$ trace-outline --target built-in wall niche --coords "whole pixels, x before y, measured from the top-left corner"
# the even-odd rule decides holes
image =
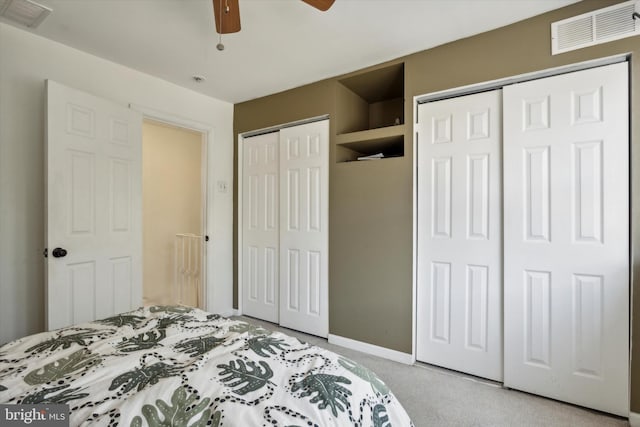
[[[337,103],[338,112],[337,117],[337,133],[341,134],[404,124],[404,63],[400,63],[362,73],[339,80],[338,84]]]
[[[336,149],[336,163],[344,162],[404,156],[404,136],[405,132],[404,115],[404,63],[398,63],[347,77],[338,81],[337,86]]]

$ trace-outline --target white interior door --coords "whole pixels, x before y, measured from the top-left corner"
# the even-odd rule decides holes
[[[242,309],[244,314],[276,323],[279,322],[279,207],[279,132],[275,132],[243,139],[243,145],[242,222],[243,226],[242,235]]]
[[[511,387],[621,415],[629,416],[629,219],[628,88],[627,63],[622,63],[513,85],[504,89],[504,193],[505,385]]]
[[[502,283],[501,180],[501,90],[422,104],[418,107],[418,217],[417,360],[496,380],[502,380]]]
[[[280,302],[280,325],[323,337],[328,336],[328,181],[329,121],[326,120],[287,128],[280,130],[280,281],[281,285]]]
[[[48,256],[46,264],[47,326],[49,330],[108,316],[138,307],[142,301],[141,154],[141,115],[125,107],[47,80],[47,160],[46,241]]]

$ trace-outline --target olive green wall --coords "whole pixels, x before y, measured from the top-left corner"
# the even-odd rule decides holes
[[[236,140],[234,151],[234,175],[233,188],[234,222],[233,239],[234,243],[233,266],[233,307],[238,309],[238,262],[237,258],[238,230],[237,216],[238,198],[238,181],[237,170],[238,160],[237,137],[241,133],[328,114],[334,117],[335,105],[333,94],[335,85],[333,81],[327,80],[308,85],[274,95],[234,105],[234,133]],[[334,122],[330,121],[330,135],[335,134]],[[331,159],[334,150],[332,145],[330,152]]]
[[[412,167],[412,125],[414,118],[412,101],[414,96],[619,54],[629,54],[631,58],[631,166],[632,210],[631,216],[632,290],[640,287],[640,171],[632,166],[640,162],[640,117],[640,37],[632,37],[551,57],[550,24],[555,21],[621,2],[617,0],[588,0],[511,25],[394,60],[405,64],[405,157],[372,162],[335,163],[335,128],[332,120],[331,131],[329,266],[330,333],[408,353],[412,351]],[[234,114],[234,130],[236,134],[327,113],[335,119],[337,82],[342,76],[281,93],[235,105]],[[631,371],[631,410],[640,413],[640,345],[633,348]],[[640,316],[634,316],[632,322],[632,340],[640,343]],[[632,313],[640,313],[640,292],[632,292]],[[237,178],[234,182],[234,194],[237,199]],[[234,280],[234,293],[237,299],[237,280]]]

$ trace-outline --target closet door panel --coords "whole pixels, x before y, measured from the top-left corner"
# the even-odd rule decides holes
[[[280,325],[323,337],[328,336],[328,135],[329,129],[328,120],[293,127],[285,128],[280,131],[280,189],[281,199],[280,218],[281,230],[280,234],[281,274]]]
[[[626,63],[613,65],[518,84],[504,88],[504,230],[505,344],[505,385],[515,388],[621,415],[628,416],[629,334],[629,216],[628,78]]]
[[[501,173],[501,92],[499,90],[419,105],[418,113],[418,227],[417,356],[418,360],[496,380],[502,380],[502,296]]]
[[[243,139],[243,183],[242,196],[243,200],[242,267],[242,308],[244,314],[276,323],[279,321],[279,228],[279,137],[278,132]]]

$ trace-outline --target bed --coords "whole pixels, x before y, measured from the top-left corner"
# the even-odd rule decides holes
[[[411,420],[391,391],[375,373],[349,359],[278,332],[272,332],[252,324],[191,308],[168,306],[152,306],[100,320],[22,338],[0,347],[0,403],[17,404],[66,404],[70,407],[70,425],[173,426],[368,426],[381,427],[412,426]]]

